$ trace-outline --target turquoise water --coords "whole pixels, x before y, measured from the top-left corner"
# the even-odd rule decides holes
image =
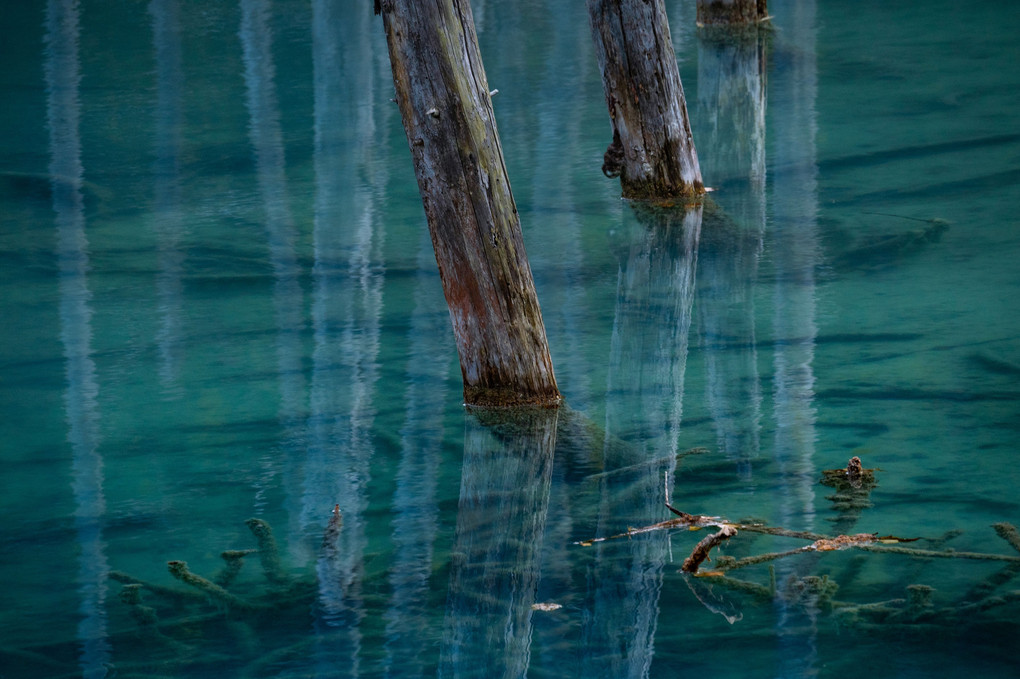
[[[1007,3],[856,3],[771,1],[775,31],[759,46],[714,43],[695,29],[693,3],[668,3],[696,144],[718,211],[677,224],[648,224],[599,172],[610,129],[581,2],[475,2],[474,13],[509,171],[566,408],[522,419],[479,416],[463,408],[456,352],[391,83],[381,24],[367,2],[285,1],[104,3],[55,0],[6,6],[0,28],[0,381],[2,488],[0,495],[0,677],[584,676],[588,677],[1017,676],[1020,617],[1016,563],[850,550],[798,554],[709,578],[684,575],[679,566],[707,531],[657,530],[584,546],[575,543],[669,520],[665,499],[682,510],[828,535],[863,532],[922,539],[902,547],[1018,557],[991,524],[1019,524],[1020,276],[1020,135],[1017,124],[1020,13]],[[835,503],[820,478],[856,454],[879,482],[856,506]],[[802,547],[807,541],[742,531],[711,554],[739,558]],[[221,552],[257,548],[252,518],[271,526],[274,537],[230,579]],[[177,559],[226,588],[212,592],[173,579],[166,563]],[[344,513],[338,541],[322,544],[334,504]]]

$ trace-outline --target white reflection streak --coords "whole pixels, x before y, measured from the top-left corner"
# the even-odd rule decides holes
[[[503,424],[512,424],[499,436],[475,419],[475,415],[465,412],[464,453],[456,528],[451,560],[450,577],[437,676],[456,679],[481,676],[506,677],[527,677],[530,662],[533,610],[540,574],[539,567],[548,507],[553,455],[556,443],[558,409],[504,416]]]
[[[554,31],[546,59],[538,100],[548,102],[538,109],[538,134],[534,144],[534,172],[532,180],[532,204],[548,215],[546,224],[525,231],[537,284],[543,290],[541,302],[558,381],[568,404],[581,412],[591,405],[591,367],[585,357],[584,321],[587,316],[587,295],[583,274],[585,255],[582,243],[575,170],[562,160],[564,151],[581,159],[583,121],[574,108],[559,95],[572,89],[592,62],[592,41],[585,31]],[[537,597],[538,601],[554,601],[572,589],[572,549],[574,510],[572,501],[576,491],[564,478],[574,464],[587,466],[600,451],[576,446],[565,454],[556,450],[553,466]],[[553,667],[568,661],[562,644],[557,643],[562,631],[549,616],[538,615],[534,621],[532,647],[544,666]],[[577,18],[585,21],[585,6],[581,2],[572,8]],[[562,4],[553,11],[562,12]]]
[[[777,77],[777,102],[784,102],[776,115],[775,163],[787,169],[773,180],[773,205],[777,215],[773,241],[776,275],[775,340],[776,455],[789,486],[784,498],[780,520],[785,527],[810,530],[814,519],[814,487],[816,480],[814,456],[815,428],[813,357],[817,332],[815,271],[819,258],[817,223],[817,171],[815,147],[816,116],[814,109],[817,88],[814,43],[815,37],[813,0],[794,2],[791,24],[785,31],[798,53],[784,75]]]
[[[320,530],[333,504],[339,503],[344,519],[336,559],[320,559],[317,566],[319,585],[318,644],[317,658],[322,676],[360,675],[361,620],[364,616],[361,583],[366,542],[365,515],[373,449],[371,436],[375,415],[373,397],[378,371],[383,275],[381,256],[383,233],[376,225],[376,212],[369,182],[383,182],[372,162],[372,146],[377,143],[373,104],[358,106],[362,102],[373,102],[374,78],[370,4],[328,0],[314,0],[312,10],[315,141],[314,162],[316,179],[312,316],[314,336],[311,412],[302,523],[309,531]]]
[[[108,569],[102,535],[102,520],[105,513],[102,460],[97,451],[99,434],[95,367],[91,355],[91,323],[90,294],[87,286],[88,250],[84,218],[78,88],[80,79],[78,2],[72,0],[50,0],[47,5],[45,70],[51,160],[49,168],[56,216],[61,335],[66,361],[67,386],[65,404],[73,456],[73,491],[77,505],[75,519],[80,549],[78,577],[81,619],[78,626],[78,636],[81,644],[80,663],[84,677],[105,677],[110,659],[110,646],[107,638],[105,605]]]
[[[305,391],[301,360],[302,355],[301,336],[304,302],[299,280],[299,271],[295,249],[296,231],[290,209],[287,190],[286,169],[278,102],[275,92],[275,70],[272,53],[273,38],[269,22],[269,0],[241,0],[242,18],[240,33],[243,50],[251,140],[255,154],[259,190],[263,199],[270,256],[275,279],[273,300],[277,327],[277,355],[281,394],[280,416],[286,426],[293,429],[301,411],[301,400]],[[264,493],[277,465],[276,460],[265,460],[262,465],[266,470],[260,482],[256,500],[257,508],[265,502]],[[288,436],[292,445],[294,436]]]
[[[671,478],[675,469],[683,407],[683,397],[702,210],[689,210],[680,222],[640,225],[631,233],[630,254],[626,264],[621,264],[611,350],[605,436],[607,461],[613,460],[607,443],[614,435],[631,441],[641,456],[624,464],[665,458],[663,465],[650,467],[647,474],[625,486],[600,479],[598,536],[620,531],[616,517],[634,515],[653,516],[661,511],[665,500],[662,481],[664,470]],[[648,677],[652,663],[663,572],[668,556],[667,534],[651,534],[633,542],[630,562],[619,586],[594,575],[590,614],[586,618],[582,634],[586,647],[598,651],[585,655],[582,674],[621,677]],[[596,546],[598,571],[612,571],[611,549],[602,544]],[[654,332],[648,328],[650,318],[656,319]],[[629,421],[632,429],[619,426]]]
[[[437,476],[440,463],[448,363],[437,358],[447,356],[452,343],[448,311],[445,305],[428,230],[423,226],[419,254],[414,307],[408,339],[411,347],[407,364],[407,385],[405,423],[401,433],[402,450],[393,503],[393,542],[395,555],[389,578],[392,591],[391,607],[386,613],[386,656],[385,667],[387,676],[420,676],[424,673],[425,655],[431,643],[428,635],[422,633],[421,626],[427,615],[427,599],[433,563],[433,545],[438,528],[438,507],[436,503]]]
[[[702,35],[698,45],[698,114],[707,132],[699,137],[707,152],[700,154],[704,176],[715,185],[724,184],[719,198],[736,223],[726,234],[705,233],[699,258],[700,293],[698,304],[706,371],[707,400],[716,431],[719,450],[736,463],[740,479],[749,480],[752,473],[751,461],[760,453],[760,437],[762,396],[757,364],[754,294],[766,222],[765,175],[765,72],[763,38],[725,42]]]
[[[775,453],[784,485],[780,501],[779,524],[792,529],[812,530],[814,522],[814,486],[818,480],[814,458],[815,426],[813,358],[817,329],[815,321],[816,311],[815,268],[820,257],[817,227],[817,169],[815,143],[816,125],[815,101],[817,96],[815,0],[778,0],[772,7],[786,41],[791,62],[773,78],[773,119],[775,123],[775,165],[784,169],[773,178],[772,201],[776,216],[773,242],[776,273],[774,388],[776,428]],[[806,626],[796,619],[798,612],[778,599],[780,636],[786,648],[780,650],[783,676],[804,675],[817,673],[816,610],[808,606]],[[795,574],[794,566],[779,563],[776,570],[780,582]]]
[[[152,0],[148,6],[152,21],[156,58],[157,99],[156,106],[156,161],[154,167],[155,193],[154,228],[157,239],[157,258],[159,271],[156,280],[160,323],[156,339],[160,361],[159,376],[167,396],[180,397],[181,390],[178,384],[181,356],[182,274],[183,254],[179,246],[182,237],[180,171],[183,77],[178,0]]]

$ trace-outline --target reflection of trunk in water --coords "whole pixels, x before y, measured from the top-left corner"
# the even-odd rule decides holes
[[[268,0],[241,0],[242,22],[240,32],[245,70],[250,139],[255,153],[258,187],[264,206],[269,253],[275,279],[273,300],[277,330],[276,346],[281,395],[280,416],[292,442],[295,437],[305,387],[302,366],[301,330],[304,323],[304,307],[295,247],[296,232],[288,197],[285,159],[278,102],[275,91],[275,69],[272,52],[273,35],[270,26],[270,8]],[[278,467],[274,459],[265,459],[262,464],[266,471],[259,480],[256,495],[256,508],[261,510],[267,486]]]
[[[158,272],[156,278],[158,305],[160,320],[156,338],[160,361],[159,376],[166,398],[180,398],[182,391],[178,383],[181,359],[182,273],[184,256],[180,244],[183,234],[180,174],[183,76],[181,62],[181,37],[178,0],[152,0],[148,8],[152,18],[156,58],[156,134],[154,174],[154,230],[157,241]]]
[[[345,525],[338,539],[337,560],[318,560],[319,598],[316,614],[316,662],[324,676],[355,676],[360,675],[361,621],[365,615],[361,581],[366,540],[365,514],[373,450],[371,434],[375,416],[373,397],[377,378],[383,274],[381,253],[383,236],[370,183],[382,183],[381,168],[372,161],[376,130],[375,107],[357,105],[372,98],[376,76],[370,29],[371,5],[318,0],[312,4],[315,111],[315,197],[313,293],[312,308],[314,347],[301,524],[304,534],[315,535],[333,504],[339,503]]]
[[[663,473],[675,470],[694,289],[694,278],[702,215],[701,207],[682,214],[674,211],[640,211],[621,257],[616,313],[611,348],[605,434],[634,443],[635,456],[625,460],[605,451],[606,471],[649,459],[663,459],[663,465],[642,469],[638,475],[603,475],[598,478],[597,536],[618,533],[626,521],[639,526],[643,517],[660,515],[664,504]],[[595,563],[591,567],[591,585],[585,604],[588,610],[582,631],[585,646],[593,651],[583,659],[583,674],[595,676],[647,677],[652,660],[663,571],[668,557],[668,534],[662,531],[634,539],[623,563],[612,560],[622,552],[604,544],[593,546]]]
[[[761,390],[757,364],[754,294],[765,226],[765,36],[759,29],[733,34],[699,32],[698,57],[699,69],[697,111],[703,143],[700,158],[704,176],[719,192],[713,195],[725,209],[725,221],[720,213],[709,213],[699,248],[699,292],[698,301],[701,342],[705,354],[707,399],[716,429],[719,450],[737,463],[739,476],[746,480],[751,478],[751,460],[757,457],[760,449]]]
[[[110,657],[105,606],[108,572],[102,528],[105,511],[102,459],[98,452],[99,436],[98,388],[92,356],[90,292],[87,285],[89,259],[81,184],[83,173],[81,158],[79,82],[79,16],[77,3],[70,0],[51,0],[47,6],[45,74],[47,93],[47,115],[50,138],[50,175],[61,178],[52,182],[53,207],[56,215],[61,337],[66,363],[65,407],[72,453],[72,486],[76,503],[75,519],[79,548],[78,590],[80,598],[78,636],[81,647],[79,662],[84,677],[101,677],[106,675]]]
[[[558,409],[531,408],[518,410],[481,412],[465,414],[464,457],[460,495],[439,669],[440,677],[522,677],[528,674],[532,625],[549,497],[552,464],[557,433]]]
[[[520,170],[530,180],[532,205],[551,214],[533,213],[535,220],[523,219],[535,281],[542,291],[543,316],[559,380],[566,402],[582,412],[592,405],[592,366],[586,349],[584,320],[589,317],[588,294],[584,281],[585,254],[582,244],[582,202],[589,205],[593,198],[577,187],[577,173],[564,167],[564,156],[583,162],[583,119],[576,111],[576,97],[562,98],[562,92],[576,91],[592,65],[592,43],[585,31],[552,31],[550,40],[529,50],[528,57],[542,60],[541,79],[535,84],[542,106],[534,107],[533,97],[518,98],[531,110],[511,111],[514,116],[535,115],[537,133],[527,145],[533,152]],[[582,445],[571,422],[576,418],[561,405],[557,428],[559,445],[554,459],[544,542],[541,555],[542,573],[538,595],[539,602],[568,605],[565,594],[574,590],[571,553],[574,525],[585,508],[573,476],[597,463],[599,448]],[[568,614],[537,612],[533,619],[534,662],[544,667],[563,667],[572,662],[562,641],[569,632]],[[552,12],[558,25],[583,25],[586,20],[584,3],[569,0],[543,10]],[[520,53],[520,43],[533,34],[531,17],[524,16],[517,34],[506,35],[500,22],[499,39]],[[619,211],[619,197],[611,196],[612,209]],[[505,104],[496,98],[497,115]]]
[[[401,456],[396,478],[397,487],[393,500],[394,526],[393,531],[394,559],[389,576],[392,595],[390,607],[386,614],[386,670],[395,675],[420,676],[424,674],[427,654],[433,645],[432,637],[422,633],[421,626],[428,613],[429,578],[433,567],[433,545],[438,528],[438,509],[436,498],[443,432],[442,422],[446,403],[448,361],[438,360],[453,346],[448,316],[427,230],[422,227],[411,326],[408,337],[410,349],[407,364],[406,414],[401,434]]]
[[[817,327],[815,321],[816,311],[815,270],[819,262],[819,238],[817,230],[817,172],[815,142],[815,103],[817,88],[815,53],[815,0],[775,0],[772,4],[778,34],[789,41],[776,50],[778,65],[770,83],[775,155],[772,164],[792,168],[771,181],[774,231],[770,240],[775,269],[774,360],[775,455],[781,481],[778,524],[792,529],[811,530],[814,526],[814,490],[819,475],[814,458],[815,427],[813,358]],[[816,623],[818,607],[807,605],[803,614],[779,597],[776,604],[784,675],[793,676],[817,671]],[[777,563],[777,577],[780,585],[799,568],[811,569],[812,564],[807,560],[795,564]]]

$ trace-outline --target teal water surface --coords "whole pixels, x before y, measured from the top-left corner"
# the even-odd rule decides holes
[[[456,352],[393,88],[380,21],[367,1],[103,2],[56,0],[6,4],[0,28],[0,456],[0,677],[593,677],[1018,676],[1020,556],[1002,524],[1020,524],[1016,453],[1020,435],[1020,136],[1018,118],[1020,13],[1008,3],[911,3],[771,0],[772,31],[747,41],[716,40],[695,27],[694,2],[667,2],[696,145],[715,207],[676,221],[633,209],[599,170],[611,135],[583,3],[569,0],[472,3],[503,146],[565,407],[518,416],[464,410]],[[920,539],[879,550],[804,551],[706,578],[680,573],[681,563],[711,530],[661,529],[579,545],[671,519],[665,500],[681,510],[820,535],[870,533]],[[701,570],[812,542],[739,529]],[[878,483],[839,492],[819,481],[857,455]],[[181,561],[204,581],[175,579],[167,563]],[[344,525],[327,529],[335,505]]]

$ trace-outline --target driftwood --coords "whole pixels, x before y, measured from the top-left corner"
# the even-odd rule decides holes
[[[697,573],[700,566],[709,556],[710,550],[737,534],[737,529],[730,525],[723,525],[717,532],[705,538],[698,543],[682,565],[681,570],[687,573]]]
[[[758,523],[730,521],[722,517],[687,513],[672,506],[669,501],[667,480],[667,492],[665,506],[676,518],[637,528],[629,527],[626,532],[574,542],[574,544],[584,546],[625,537],[630,538],[644,533],[677,529],[696,530],[707,527],[719,527],[718,531],[700,541],[683,563],[681,571],[692,575],[720,577],[731,571],[808,552],[819,553],[857,549],[870,552],[907,555],[917,558],[946,558],[1008,562],[1008,567],[985,582],[980,591],[990,591],[1007,582],[1020,570],[1020,556],[934,549],[924,549],[897,546],[901,543],[915,542],[920,539],[873,533],[840,534],[833,537],[811,532],[789,530],[779,527],[771,527]],[[699,572],[700,565],[708,559],[711,550],[737,535],[740,531],[811,540],[810,544],[798,548],[749,556],[739,559],[727,556],[717,557],[714,571]],[[875,469],[864,468],[860,458],[855,456],[849,460],[846,468],[823,471],[822,483],[845,492],[849,489],[866,493],[876,486]],[[1020,553],[1020,532],[1012,524],[1001,522],[993,525],[995,532]],[[948,533],[943,541],[949,539],[957,533]]]
[[[919,540],[875,533],[840,534],[832,536],[763,525],[760,521],[730,521],[722,517],[687,513],[671,505],[667,492],[665,505],[675,518],[638,528],[630,528],[624,533],[575,542],[584,546],[624,537],[630,538],[649,532],[674,529],[695,530],[712,526],[719,529],[696,544],[678,572],[685,574],[685,582],[699,602],[709,611],[723,616],[731,625],[743,619],[738,600],[726,597],[726,593],[760,602],[783,601],[785,605],[801,608],[807,612],[829,614],[838,625],[880,634],[954,634],[971,625],[1012,623],[996,612],[1020,602],[1020,589],[1003,591],[1020,573],[1020,554],[997,554],[946,549],[945,544],[960,534],[959,530],[949,531],[939,538],[928,540],[930,550],[902,545]],[[777,584],[774,561],[808,553],[819,555],[852,549],[863,553],[848,561],[842,572],[842,582],[851,581],[860,571],[868,553],[909,556],[919,564],[933,558],[1003,562],[1003,567],[975,584],[958,600],[947,604],[935,598],[936,590],[929,584],[915,582],[905,585],[904,597],[865,603],[838,600],[839,582],[828,575],[791,575],[785,582]],[[844,523],[853,523],[864,505],[871,506],[866,495],[876,486],[875,469],[865,468],[859,458],[852,457],[845,468],[823,471],[821,483],[837,489],[836,506]],[[811,541],[800,547],[737,558],[727,555],[715,555],[712,571],[700,568],[710,557],[711,550],[737,537],[740,532],[764,534]],[[1013,524],[1002,522],[992,525],[997,535],[1020,553],[1020,532]],[[768,565],[768,585],[735,577],[738,570],[763,564]]]

